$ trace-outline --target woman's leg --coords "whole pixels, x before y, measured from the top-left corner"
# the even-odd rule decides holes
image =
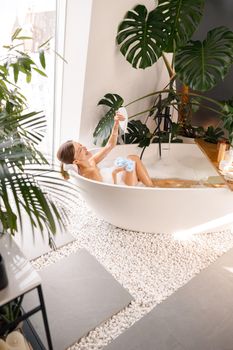
[[[131,172],[128,172],[126,171],[125,170],[123,179],[126,185],[130,186],[134,186],[135,185],[140,181],[146,186],[149,187],[153,187],[153,183],[145,167],[140,159],[137,155],[131,155],[126,158],[133,160],[135,163],[135,170]]]

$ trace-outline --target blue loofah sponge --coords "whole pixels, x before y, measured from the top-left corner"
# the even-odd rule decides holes
[[[132,172],[134,170],[135,166],[135,162],[132,160],[121,157],[117,157],[114,163],[114,164],[117,168],[121,167],[125,169],[128,172]]]

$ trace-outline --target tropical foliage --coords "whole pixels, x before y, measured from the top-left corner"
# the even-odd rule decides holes
[[[151,107],[148,116],[144,119],[152,118],[158,121],[157,117],[168,107],[173,107],[178,111],[179,115],[183,114],[182,128],[181,133],[185,133],[191,128],[190,132],[197,133],[201,130],[194,130],[192,126],[192,113],[201,106],[215,113],[220,117],[225,128],[231,128],[231,120],[229,116],[230,107],[224,106],[210,98],[206,98],[200,93],[211,89],[224,79],[232,65],[233,49],[233,32],[223,26],[210,30],[203,41],[192,41],[192,36],[198,27],[203,15],[205,0],[158,0],[158,5],[151,11],[141,4],[128,11],[118,27],[117,42],[121,52],[133,68],[144,69],[153,65],[162,57],[168,71],[170,79],[162,91],[149,94],[129,103],[129,105],[147,97],[156,96],[155,100]],[[113,116],[108,115],[108,120],[105,116],[101,117],[108,123],[98,123],[98,134],[94,133],[96,142],[99,134],[104,135],[104,128],[109,129]],[[175,83],[186,85],[188,94],[183,94],[176,91]],[[132,137],[127,135],[126,140],[136,140],[135,129]],[[166,53],[173,53],[172,63],[168,59]],[[154,131],[146,142],[153,140]],[[132,123],[127,133],[132,134]],[[148,111],[136,113],[144,116]],[[141,135],[137,138],[142,146]],[[212,133],[213,129],[209,129],[208,134]],[[231,130],[228,135],[231,139]],[[216,134],[220,135],[218,129]],[[106,132],[105,136],[110,135]]]
[[[27,82],[30,83],[33,73],[46,76],[44,69],[46,66],[45,55],[45,51],[48,47],[49,43],[47,42],[38,48],[39,60],[38,66],[26,51],[21,50],[24,41],[32,39],[21,35],[21,29],[17,29],[12,36],[10,45],[4,46],[6,53],[1,61],[0,70],[0,220],[3,231],[9,230],[10,234],[14,234],[19,228],[23,226],[23,215],[27,215],[30,221],[32,228],[38,227],[42,231],[46,230],[55,234],[57,223],[62,223],[62,217],[63,213],[58,211],[57,207],[51,198],[47,195],[46,190],[53,183],[54,191],[59,188],[59,181],[55,181],[52,176],[43,175],[44,171],[49,172],[49,163],[42,154],[38,151],[36,147],[43,137],[43,133],[46,123],[45,118],[41,112],[30,112],[26,99],[17,83],[20,75],[25,77]]]
[[[121,52],[131,64],[135,68],[145,68],[151,66],[162,56],[167,52],[172,52],[174,56],[175,67],[174,74],[176,73],[181,82],[198,91],[206,91],[214,87],[219,81],[223,80],[229,69],[232,63],[233,45],[233,34],[228,28],[222,27],[215,28],[207,33],[207,37],[203,42],[190,40],[193,34],[196,30],[202,17],[204,8],[204,0],[173,0],[169,1],[163,0],[158,0],[158,6],[149,13],[144,5],[138,5],[128,12],[118,27],[117,42],[119,44]]]
[[[224,131],[220,128],[219,127],[215,128],[213,126],[209,126],[205,132],[204,140],[211,143],[216,143],[221,139],[224,137]]]
[[[5,305],[0,308],[0,335],[1,337],[6,336],[18,326],[19,322],[17,322],[17,320],[21,314],[22,313],[21,308],[23,299],[23,295],[11,301]]]
[[[223,115],[221,116],[221,120],[222,118],[224,128],[227,130],[228,134],[228,138],[231,145],[233,146],[233,98],[229,100],[223,102]]]
[[[228,72],[232,64],[233,48],[233,33],[225,27],[218,27],[208,32],[206,39],[202,42],[198,41],[189,41],[186,46],[180,48],[175,57],[175,70],[180,81],[184,84],[195,90],[202,91],[207,91],[213,88],[218,82],[222,81]]]

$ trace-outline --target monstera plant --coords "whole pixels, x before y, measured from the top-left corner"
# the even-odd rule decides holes
[[[137,115],[148,113],[148,118],[151,117],[157,120],[159,115],[161,116],[166,107],[173,107],[184,114],[184,123],[189,123],[192,111],[201,106],[215,112],[224,119],[224,112],[221,103],[200,94],[211,89],[224,79],[232,65],[233,49],[233,32],[223,26],[208,31],[205,41],[193,41],[192,37],[202,18],[205,2],[204,0],[158,0],[158,4],[151,12],[143,5],[138,5],[128,11],[119,25],[116,41],[121,52],[134,69],[145,69],[156,63],[161,56],[164,61],[170,78],[163,90],[153,92],[125,105],[126,106],[148,97],[155,96],[154,104],[146,111],[139,112]],[[108,93],[102,101],[108,110],[106,115],[100,121],[94,133],[95,139],[100,139],[104,144],[109,135],[109,129],[106,125],[111,125],[113,116],[123,99],[119,95],[117,100],[112,99]],[[147,145],[156,138],[156,129],[146,135],[141,145]],[[185,93],[176,89],[177,83],[185,85]],[[172,53],[172,59],[170,63],[167,53]]]
[[[30,83],[33,73],[46,76],[45,70],[46,64],[44,52],[48,42],[38,48],[39,59],[37,65],[28,53],[21,50],[24,41],[32,39],[21,35],[21,29],[17,29],[12,36],[10,45],[5,45],[6,54],[2,57],[0,65],[0,220],[1,232],[9,231],[13,235],[18,229],[23,227],[23,216],[28,215],[33,231],[35,227],[39,227],[40,231],[56,232],[57,223],[62,224],[62,210],[58,210],[57,206],[48,194],[49,192],[54,194],[53,198],[62,193],[62,189],[65,184],[59,186],[59,181],[49,173],[50,168],[47,160],[36,147],[43,137],[43,130],[46,124],[45,116],[40,112],[29,111],[28,101],[17,84],[20,76],[25,76],[28,83]]]

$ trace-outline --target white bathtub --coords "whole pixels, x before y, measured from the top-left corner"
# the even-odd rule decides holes
[[[155,233],[188,233],[207,232],[214,231],[218,228],[228,226],[233,224],[233,193],[227,188],[158,188],[132,187],[107,184],[90,180],[76,174],[75,181],[79,187],[83,197],[96,214],[112,224],[124,229]],[[158,152],[158,145],[154,144],[145,150],[143,161],[152,177],[165,178],[172,178],[174,177],[186,179],[198,180],[212,176],[218,176],[217,172],[203,154],[197,145],[193,144],[171,144],[169,150],[169,145],[165,144],[162,147],[162,159],[159,159]],[[134,145],[121,145],[116,147],[101,164],[104,166],[112,165],[114,159],[118,156],[125,156],[131,154],[140,154],[141,149]]]

